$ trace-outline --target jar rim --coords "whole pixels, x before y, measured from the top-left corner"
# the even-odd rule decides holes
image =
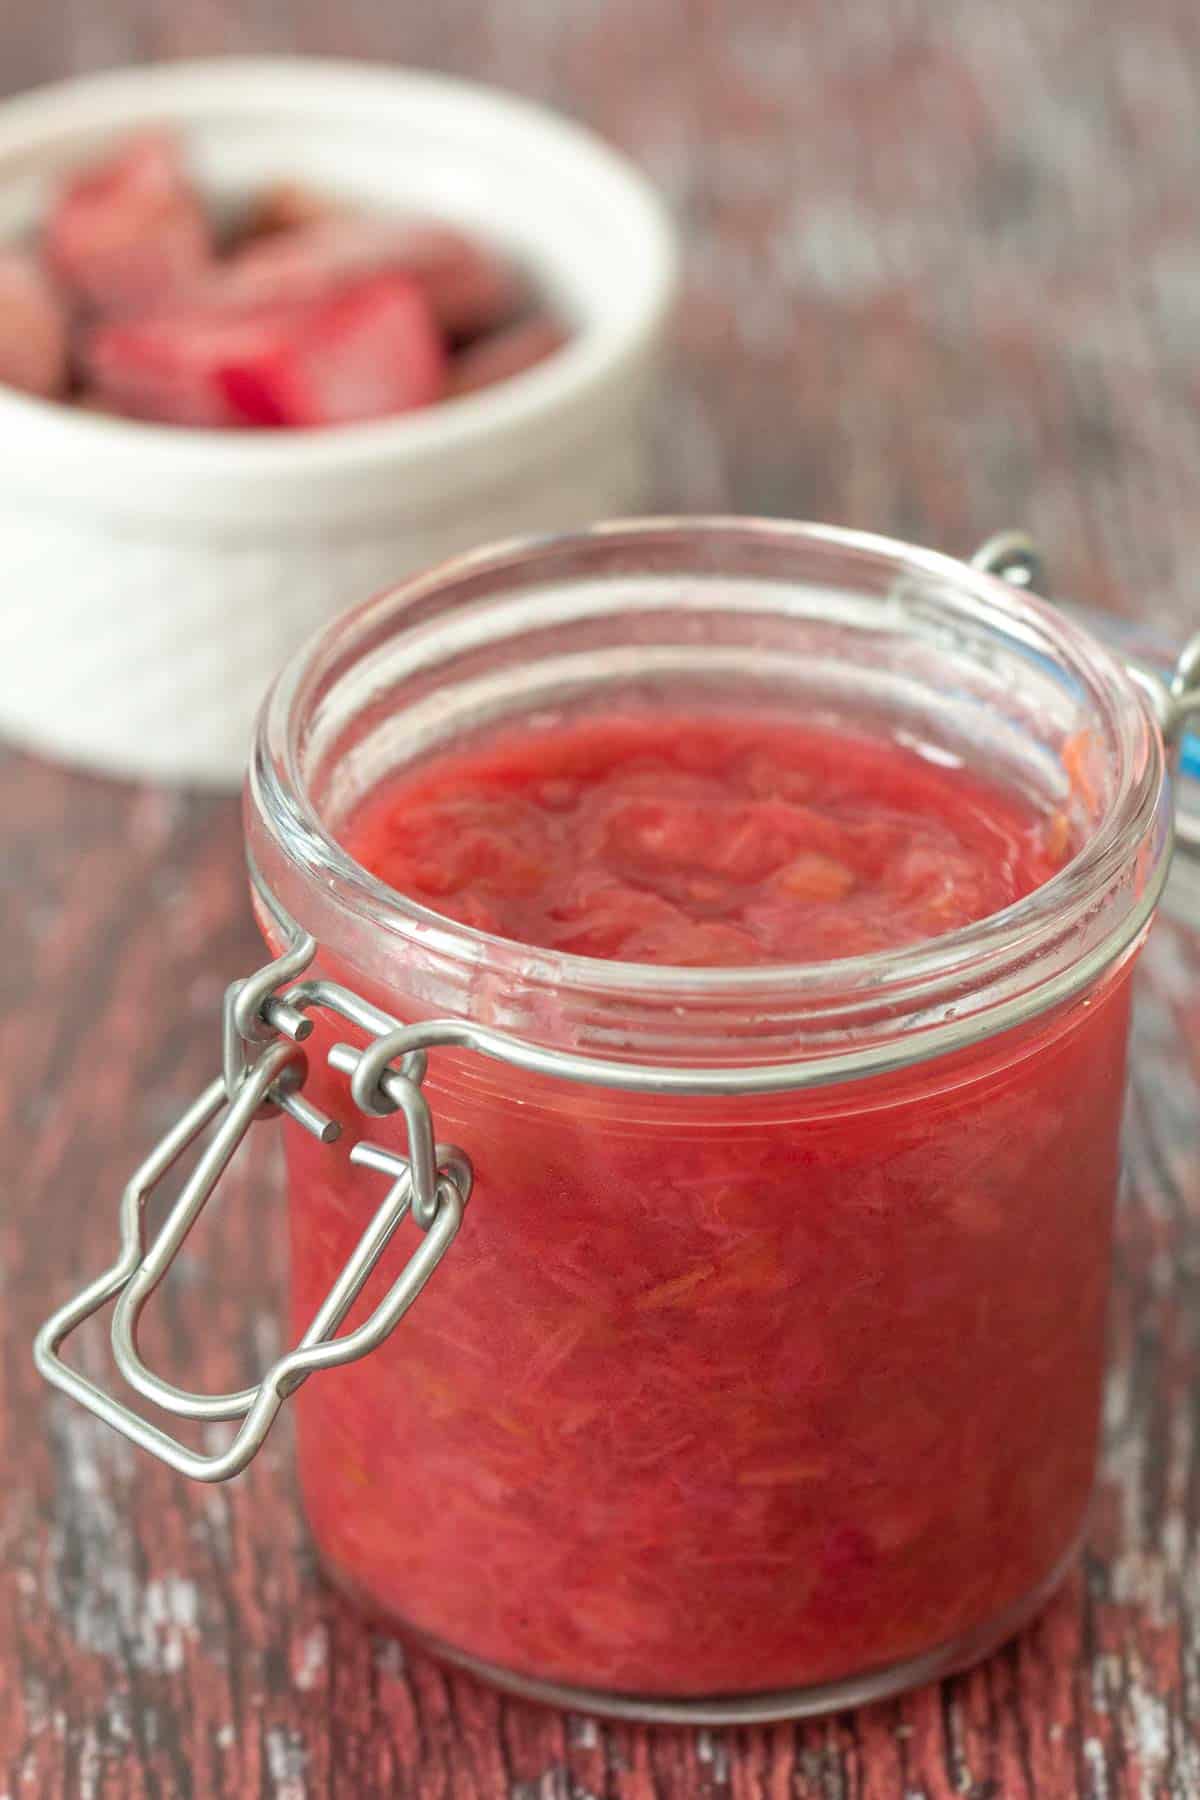
[[[1045,600],[948,555],[878,535],[827,525],[727,515],[661,517],[603,522],[578,532],[517,538],[439,564],[353,609],[313,638],[281,671],[261,710],[248,783],[248,801],[281,851],[363,921],[402,936],[418,937],[424,950],[474,966],[500,960],[542,985],[604,997],[635,994],[644,999],[753,1000],[786,992],[801,1006],[838,990],[889,996],[894,1009],[920,1004],[983,970],[1031,965],[1051,940],[1060,940],[1095,904],[1159,825],[1163,850],[1094,953],[1067,978],[1039,984],[1024,1011],[1029,1016],[1087,983],[1145,931],[1166,879],[1169,845],[1167,767],[1162,738],[1149,703],[1113,653]],[[596,542],[650,548],[681,534],[712,539],[747,533],[761,546],[801,546],[859,555],[891,570],[894,579],[926,578],[946,584],[984,619],[1047,652],[1082,685],[1096,705],[1118,766],[1113,791],[1097,824],[1071,860],[1048,881],[1004,909],[930,939],[845,958],[704,968],[610,960],[523,945],[447,918],[392,888],[357,862],[328,828],[309,789],[300,754],[303,704],[316,672],[337,648],[390,614],[401,620],[409,608],[470,577],[526,574],[539,559]],[[286,915],[258,877],[259,897],[268,912]]]

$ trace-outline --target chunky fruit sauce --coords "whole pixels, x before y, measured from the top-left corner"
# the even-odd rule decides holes
[[[1062,861],[1056,830],[1020,802],[960,769],[877,739],[738,718],[630,715],[499,736],[479,748],[442,756],[374,795],[352,824],[347,842],[358,860],[393,887],[454,919],[522,942],[594,957],[701,966],[824,960],[915,942],[997,912],[1045,881]]]
[[[1130,984],[1120,973],[1050,1017],[900,1073],[812,1091],[732,1099],[638,1096],[535,1077],[465,1054],[434,1052],[426,1087],[440,1138],[469,1152],[477,1180],[462,1232],[427,1290],[384,1347],[355,1367],[312,1378],[297,1397],[305,1503],[326,1566],[378,1609],[447,1647],[526,1676],[645,1696],[707,1696],[804,1687],[887,1667],[947,1645],[976,1649],[1035,1598],[1077,1541],[1093,1474]],[[1051,876],[1069,851],[1064,826],[975,774],[894,744],[766,719],[631,714],[509,731],[418,765],[369,797],[342,835],[361,863],[439,912],[506,936],[589,956],[699,965],[812,960],[912,943],[997,911]],[[379,1179],[290,1131],[295,1318],[307,1324],[379,1197]],[[364,1121],[323,1061],[321,1026],[308,1091],[359,1135],[403,1147],[395,1120]],[[403,950],[385,982],[338,970],[404,1018],[430,1011]]]

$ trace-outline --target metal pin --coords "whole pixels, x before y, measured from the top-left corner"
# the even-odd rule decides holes
[[[314,1028],[314,1020],[284,998],[276,997],[266,1003],[262,1012],[268,1024],[295,1043],[302,1043],[310,1037]]]
[[[339,1123],[309,1101],[299,1092],[281,1095],[278,1102],[281,1109],[313,1136],[319,1143],[332,1144],[341,1136],[342,1127]]]

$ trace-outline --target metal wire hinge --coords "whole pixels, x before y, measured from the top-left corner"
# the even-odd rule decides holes
[[[1132,655],[1123,655],[1124,672],[1148,699],[1175,767],[1191,724],[1200,718],[1200,632],[1195,632],[1183,646],[1172,669],[1166,672]],[[972,554],[972,568],[997,576],[1015,586],[1045,595],[1045,565],[1033,539],[1023,531],[1000,531]],[[1200,815],[1194,802],[1178,796],[1175,811],[1175,845],[1193,859],[1200,854]],[[1195,745],[1190,746],[1195,762]]]
[[[1168,749],[1177,750],[1190,723],[1200,717],[1200,632],[1189,638],[1168,676],[1135,657],[1122,657],[1128,675],[1149,699]],[[1045,593],[1045,564],[1035,543],[1026,533],[1016,530],[1000,532],[981,545],[971,557],[971,566],[998,577],[1019,588]],[[1193,841],[1193,836],[1181,830],[1180,835],[1185,844]]]
[[[222,1481],[240,1472],[260,1447],[283,1403],[313,1372],[356,1361],[384,1341],[419,1295],[458,1233],[471,1187],[471,1164],[459,1150],[435,1143],[429,1107],[421,1090],[426,1061],[424,1049],[402,1053],[395,1045],[398,1021],[336,984],[315,980],[290,987],[311,965],[317,945],[305,934],[291,950],[226,992],[222,1070],[135,1173],[120,1200],[120,1254],[112,1266],[47,1321],[35,1340],[34,1357],[41,1375],[112,1427],[180,1473],[205,1481]],[[351,1095],[368,1117],[402,1110],[408,1132],[407,1157],[363,1140],[350,1149],[350,1161],[387,1177],[387,1191],[298,1346],[276,1360],[257,1385],[236,1393],[201,1395],[173,1386],[146,1368],[137,1348],[138,1327],[146,1302],[161,1283],[254,1120],[283,1110],[324,1144],[334,1142],[341,1128],[302,1095],[308,1062],[301,1046],[314,1027],[310,1013],[318,1006],[365,1029],[374,1040],[364,1052],[340,1043],[328,1055],[331,1065],[350,1075]],[[135,1390],[177,1416],[206,1421],[242,1420],[229,1446],[217,1455],[197,1453],[117,1400],[62,1360],[61,1346],[76,1327],[115,1299],[110,1333],[116,1366]],[[411,1212],[424,1237],[365,1322],[339,1337],[339,1329],[404,1218]],[[216,1126],[158,1234],[148,1243],[144,1210],[151,1195],[183,1153]]]

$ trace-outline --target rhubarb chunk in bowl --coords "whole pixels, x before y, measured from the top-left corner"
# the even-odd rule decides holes
[[[238,783],[260,694],[294,646],[358,596],[490,538],[564,529],[641,506],[645,490],[644,410],[663,347],[676,280],[675,234],[659,200],[631,164],[586,132],[522,101],[435,76],[317,61],[231,59],[123,72],[50,87],[0,106],[0,448],[8,474],[0,500],[0,550],[10,581],[0,620],[0,732],[28,746],[104,771],[216,787]]]

